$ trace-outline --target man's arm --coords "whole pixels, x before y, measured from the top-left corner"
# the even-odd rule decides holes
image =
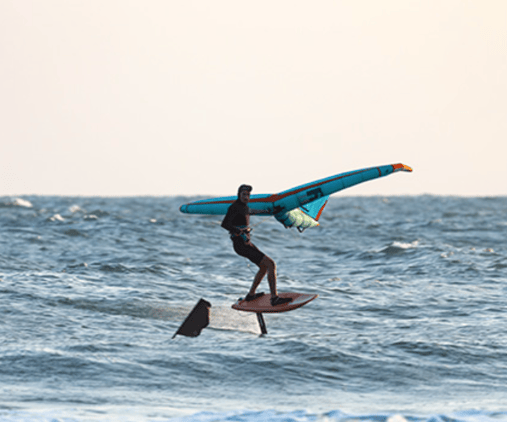
[[[265,211],[249,208],[249,214],[251,215],[255,215],[263,213],[265,213]]]
[[[249,214],[251,215],[262,214],[266,214],[266,210],[258,210],[249,208]],[[273,214],[277,214],[283,211],[283,207],[280,206],[276,206],[271,210]]]
[[[230,232],[232,232],[234,228],[234,226],[232,226],[232,219],[231,210],[230,207],[222,222],[221,227],[229,231]]]

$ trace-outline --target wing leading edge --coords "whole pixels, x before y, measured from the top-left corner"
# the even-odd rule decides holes
[[[307,228],[319,225],[318,221],[331,194],[363,182],[386,176],[399,171],[412,172],[412,168],[401,163],[368,168],[342,173],[306,184],[272,195],[260,194],[252,195],[249,204],[250,208],[261,211],[261,215],[272,215],[286,227],[295,227],[302,231]],[[229,206],[236,200],[236,196],[231,196],[197,201],[180,206],[180,211],[184,213],[225,215]]]

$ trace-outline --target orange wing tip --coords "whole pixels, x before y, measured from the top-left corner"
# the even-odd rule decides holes
[[[413,170],[412,168],[408,166],[401,163],[397,163],[399,164],[394,164],[393,167],[394,171],[403,171],[412,172]]]

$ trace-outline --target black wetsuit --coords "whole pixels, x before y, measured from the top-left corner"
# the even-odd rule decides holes
[[[238,199],[230,206],[225,217],[224,218],[221,226],[230,232],[235,252],[239,255],[247,258],[254,263],[259,266],[265,255],[251,242],[249,232],[246,230],[241,230],[248,228],[250,220],[249,207]]]

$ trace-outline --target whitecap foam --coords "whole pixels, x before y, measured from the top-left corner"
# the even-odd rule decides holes
[[[389,255],[399,254],[403,253],[408,250],[417,248],[419,244],[419,240],[416,240],[410,243],[398,241],[395,241],[388,246],[384,248],[381,252],[385,253]]]
[[[73,205],[69,207],[69,212],[73,213],[74,215],[74,213],[83,211],[79,205]]]
[[[32,203],[29,201],[21,198],[17,198],[13,201],[13,205],[22,207],[31,208],[33,207]]]
[[[410,249],[417,248],[418,244],[419,246],[419,242],[420,241],[416,240],[410,243],[396,241],[392,243],[391,247],[396,247],[402,249]]]
[[[220,413],[208,412],[201,412],[187,416],[172,418],[168,420],[172,422],[204,422],[227,421],[262,422],[346,422],[354,421],[369,422],[439,422],[449,420],[456,420],[462,422],[496,422],[506,420],[507,416],[506,412],[464,411],[448,415],[403,415],[399,413],[382,413],[360,414],[355,415],[345,413],[339,410],[335,410],[322,414],[315,414],[302,410],[297,410],[285,412],[279,412],[275,410],[249,411],[245,410],[243,411],[239,410]]]
[[[66,220],[61,216],[61,215],[57,213],[58,214],[54,214],[51,218],[50,216],[49,221],[55,222],[53,221],[58,221],[62,222]]]

